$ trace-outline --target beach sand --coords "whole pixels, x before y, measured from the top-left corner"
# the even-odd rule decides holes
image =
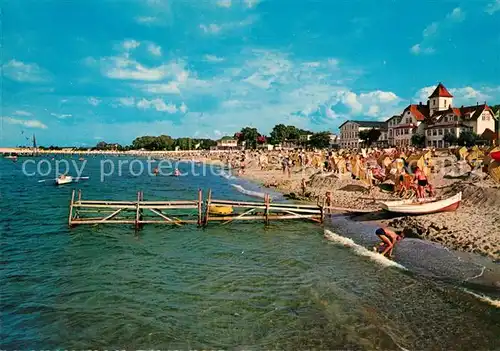
[[[448,174],[450,170],[432,175],[432,183],[436,188],[437,196],[449,197],[462,190],[463,201],[457,211],[418,216],[404,216],[387,219],[387,215],[379,212],[372,215],[365,215],[356,220],[374,221],[384,225],[404,230],[406,235],[436,242],[455,250],[475,253],[487,256],[496,261],[500,261],[500,186],[487,179],[484,174],[474,174],[454,179],[448,179],[442,174]],[[384,191],[377,187],[370,188],[362,182],[351,178],[350,174],[341,178],[337,175],[321,173],[311,168],[304,170],[298,167],[293,168],[289,177],[277,166],[264,170],[260,170],[255,162],[249,162],[242,177],[281,192],[295,199],[316,202],[321,199],[329,190],[333,195],[333,206],[356,209],[368,209],[376,211],[380,209],[379,201],[398,199],[389,192]],[[307,181],[306,192],[302,191],[301,185],[303,177]]]

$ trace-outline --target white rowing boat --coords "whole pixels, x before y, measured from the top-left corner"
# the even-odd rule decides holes
[[[449,198],[440,200],[434,199],[426,199],[414,202],[416,201],[412,199],[397,201],[381,202],[382,209],[390,212],[397,213],[415,215],[428,214],[449,211],[455,211],[459,206],[462,198],[462,194],[460,191],[459,193]]]
[[[60,177],[56,178],[56,183],[57,185],[61,185],[65,184],[72,183],[74,179],[73,178],[72,176],[63,176],[65,177]]]

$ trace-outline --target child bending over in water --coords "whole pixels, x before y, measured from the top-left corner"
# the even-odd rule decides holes
[[[374,247],[374,251],[378,252],[382,245],[385,249],[380,253],[387,257],[392,257],[392,252],[396,243],[404,238],[403,233],[399,234],[386,228],[378,228],[374,233],[381,239],[381,243],[378,246],[380,247]]]

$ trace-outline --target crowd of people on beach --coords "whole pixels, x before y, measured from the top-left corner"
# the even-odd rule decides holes
[[[361,152],[345,150],[335,151],[320,150],[310,151],[302,149],[294,150],[259,151],[248,151],[230,152],[218,155],[218,160],[227,167],[236,170],[239,176],[245,174],[246,169],[250,163],[256,164],[258,168],[263,171],[277,168],[281,169],[283,176],[290,178],[293,172],[299,172],[306,169],[310,169],[342,177],[349,177],[363,181],[370,187],[381,183],[390,180],[394,183],[394,191],[404,197],[409,197],[411,192],[418,198],[424,198],[427,191],[431,197],[434,193],[434,189],[429,180],[431,151],[421,152],[413,148],[405,149],[388,149],[384,150],[370,149],[362,149]]]

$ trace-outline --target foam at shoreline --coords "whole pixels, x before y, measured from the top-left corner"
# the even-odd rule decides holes
[[[388,267],[395,267],[401,269],[406,270],[406,268],[400,264],[396,262],[391,260],[380,254],[369,250],[362,246],[355,243],[352,239],[341,236],[329,230],[325,229],[324,232],[324,237],[329,240],[337,244],[347,247],[351,248],[356,254],[362,256],[367,257],[371,260],[383,266]]]
[[[266,193],[254,191],[248,190],[244,188],[240,185],[236,184],[231,184],[231,186],[235,188],[238,191],[249,196],[261,198],[265,198]]]

